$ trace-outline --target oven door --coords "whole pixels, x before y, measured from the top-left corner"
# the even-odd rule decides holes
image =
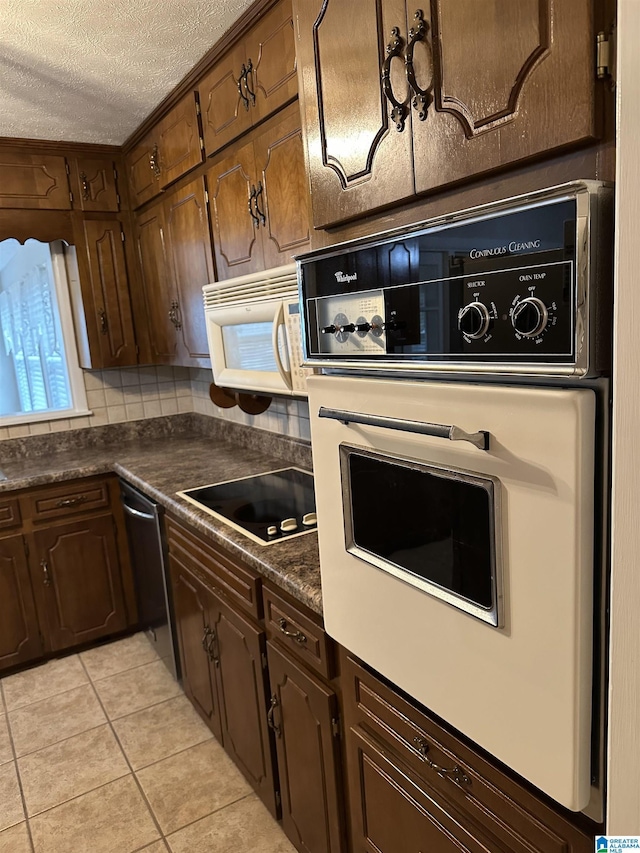
[[[285,329],[284,303],[280,300],[257,301],[221,308],[208,308],[206,312],[208,338],[215,384],[221,387],[265,393],[292,394],[291,369]]]
[[[578,811],[589,802],[590,781],[593,585],[595,396],[592,390],[417,382],[319,376],[308,381],[313,447],[324,613],[327,630],[334,638],[438,715],[563,805]]]

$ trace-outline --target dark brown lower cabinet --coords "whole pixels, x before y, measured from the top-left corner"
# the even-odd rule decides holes
[[[222,739],[220,717],[215,686],[215,679],[211,669],[208,648],[211,641],[210,610],[212,595],[208,588],[172,554],[171,563],[173,597],[176,620],[176,628],[180,652],[183,687],[186,695],[217,738]]]
[[[269,640],[267,644],[271,695],[271,722],[275,733],[282,804],[282,823],[284,831],[298,850],[307,853],[338,853],[342,849],[341,816],[341,803],[338,705],[336,693]]]
[[[23,536],[19,534],[0,539],[0,670],[37,658],[43,651],[34,601],[27,560],[25,542]]]
[[[344,652],[342,670],[353,853],[503,853],[591,853],[596,825],[590,834],[576,826],[577,818],[570,818],[502,770],[420,708],[413,705]]]
[[[34,533],[35,554],[31,562],[32,580],[41,612],[41,624],[48,650],[56,651],[82,644],[125,629],[128,623],[123,593],[116,527],[113,515],[110,513],[98,516],[91,516],[64,524],[56,524]]]
[[[184,690],[200,714],[273,815],[277,817],[278,807],[275,780],[274,746],[267,724],[266,640],[264,631],[217,593],[214,583],[207,582],[212,566],[207,564],[205,551],[199,549],[200,541],[183,528],[175,528],[169,522],[169,548],[176,626],[181,658]],[[192,546],[189,552],[184,549],[185,541]]]

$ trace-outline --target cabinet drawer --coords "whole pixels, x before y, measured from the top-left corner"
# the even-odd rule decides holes
[[[370,732],[385,745],[384,753],[389,755],[387,748],[434,792],[434,797],[465,814],[471,822],[487,829],[503,845],[496,849],[521,853],[585,853],[592,849],[592,837],[585,835],[561,814],[491,763],[354,661],[348,656],[345,668],[345,716],[347,725]]]
[[[231,600],[239,605],[257,619],[261,618],[260,578],[249,570],[189,530],[183,527],[172,519],[167,518],[167,525],[169,552],[173,555],[207,586],[213,587],[214,591],[221,591]]]
[[[82,513],[93,510],[109,507],[110,503],[109,489],[107,481],[81,481],[74,483],[32,492],[23,499],[27,503],[29,515],[35,522]]]
[[[267,631],[270,636],[275,637],[315,671],[329,679],[333,674],[333,661],[331,641],[322,627],[303,612],[302,607],[290,602],[270,588],[265,586],[263,590],[265,619]]]
[[[18,498],[4,498],[0,500],[0,529],[5,529],[18,526],[21,522],[21,517]]]

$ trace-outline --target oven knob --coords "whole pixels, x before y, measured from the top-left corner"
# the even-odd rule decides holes
[[[338,330],[336,326],[332,324],[328,326],[321,329],[321,333],[326,334],[333,334]]]
[[[280,524],[280,530],[284,533],[290,533],[296,530],[298,525],[297,521],[294,517],[283,520]]]
[[[372,328],[371,324],[367,321],[365,317],[360,316],[356,321],[354,328],[359,337],[365,337],[369,332]]]
[[[490,317],[489,312],[486,306],[479,302],[472,302],[460,309],[458,316],[458,328],[466,337],[474,340],[482,338],[488,330],[490,322]]]
[[[355,325],[352,323],[349,323],[342,325],[339,330],[340,331],[344,333],[351,333],[355,331],[356,329]]]
[[[276,526],[275,525],[271,525],[267,527],[267,535],[270,537],[274,537],[278,534],[278,530]]]
[[[317,514],[314,512],[303,514],[302,519],[302,523],[304,527],[314,527],[317,523]]]
[[[511,320],[514,330],[522,336],[531,338],[539,336],[547,325],[549,316],[547,307],[541,300],[536,297],[528,297],[516,303],[511,314]]]

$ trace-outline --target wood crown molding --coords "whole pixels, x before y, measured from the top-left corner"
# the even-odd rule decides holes
[[[120,157],[122,153],[122,146],[117,146],[100,144],[38,139],[7,137],[0,137],[0,149],[8,149],[18,150],[24,153],[29,153],[29,150],[36,152],[48,151],[52,154],[62,155],[66,153],[77,156],[108,155]]]
[[[249,7],[164,99],[157,106],[142,123],[124,142],[121,149],[126,156],[144,137],[183,97],[193,90],[197,83],[259,18],[277,4],[278,0],[257,0]]]

